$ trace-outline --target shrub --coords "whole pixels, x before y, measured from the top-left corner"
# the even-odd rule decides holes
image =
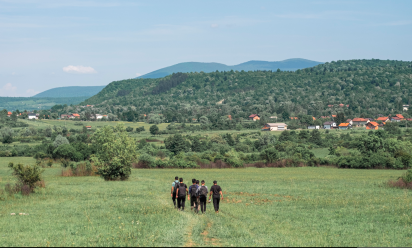
[[[62,159],[61,162],[61,166],[65,168],[66,168],[70,165],[70,161],[66,159]]]
[[[45,171],[41,169],[36,165],[32,166],[28,165],[25,166],[22,164],[13,165],[15,164],[11,162],[9,164],[9,169],[10,167],[13,171],[13,175],[17,177],[18,181],[23,185],[27,185],[30,187],[31,191],[34,191],[37,182],[41,181],[41,174]]]
[[[97,130],[93,135],[92,140],[96,147],[96,152],[92,158],[98,168],[98,173],[105,180],[127,180],[131,173],[131,163],[136,160],[136,145],[135,140],[128,135],[123,125],[119,125],[114,128],[106,126]]]
[[[273,147],[269,148],[268,148],[261,152],[260,157],[264,160],[265,160],[269,163],[274,163],[277,159],[278,161],[279,156],[278,151]]]
[[[55,139],[53,143],[54,147],[57,148],[62,145],[67,144],[69,144],[69,140],[68,142],[67,138],[64,137],[59,134]]]
[[[142,166],[147,167],[155,167],[155,161],[154,157],[153,157],[150,155],[146,153],[144,153],[140,155],[138,159],[140,161],[138,162],[142,164]]]
[[[406,183],[411,183],[412,181],[412,169],[410,169],[406,171],[401,177],[402,180]]]
[[[51,159],[50,158],[47,162],[47,166],[50,167],[52,167],[53,163],[53,160]]]

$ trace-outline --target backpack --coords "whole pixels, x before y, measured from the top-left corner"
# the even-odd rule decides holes
[[[207,197],[207,190],[206,186],[201,186],[199,190],[199,196],[202,196]]]
[[[197,185],[192,185],[191,188],[190,196],[193,198],[197,197],[196,196]]]
[[[185,197],[186,195],[186,187],[184,186],[187,186],[183,183],[179,183],[179,190],[178,197],[183,197],[181,196]]]
[[[175,182],[177,181],[173,182],[176,183],[174,185],[173,194],[176,194],[177,189],[179,186],[179,182]]]

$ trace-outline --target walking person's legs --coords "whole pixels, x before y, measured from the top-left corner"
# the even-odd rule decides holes
[[[213,198],[213,202],[215,211],[218,212],[219,210],[219,206],[220,198]]]
[[[185,196],[181,197],[182,198],[179,197],[181,201],[181,210],[184,211],[185,205],[185,200],[186,200]]]
[[[172,199],[174,206],[175,209],[176,207],[176,196],[177,195],[173,194]]]
[[[200,205],[201,211],[202,213],[206,212],[206,208],[207,204],[206,205],[207,201],[207,198],[205,197],[200,197]]]
[[[177,209],[180,210],[181,208],[181,202],[182,204],[181,199],[179,196],[177,199]]]

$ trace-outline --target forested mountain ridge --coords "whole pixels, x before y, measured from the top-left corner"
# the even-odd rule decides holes
[[[38,98],[43,97],[55,98],[66,97],[90,97],[96,94],[102,90],[105,86],[68,86],[66,87],[58,87],[47,90],[40,93],[32,97]]]
[[[381,60],[349,60],[322,64],[314,67],[293,72],[283,71],[258,71],[250,72],[240,71],[176,74],[159,79],[131,79],[113,82],[96,95],[81,104],[95,104],[95,111],[103,113],[112,113],[121,116],[132,116],[136,119],[138,115],[153,113],[162,114],[163,121],[171,121],[181,118],[188,119],[206,115],[226,116],[230,115],[234,118],[246,118],[253,113],[268,116],[285,112],[291,115],[308,114],[316,117],[333,114],[338,111],[344,112],[346,116],[368,116],[373,117],[380,114],[385,115],[402,111],[402,105],[409,103],[412,92],[412,62]],[[345,104],[345,108],[337,109],[336,104]],[[330,104],[336,105],[329,109]],[[220,100],[224,104],[217,104]]]
[[[315,66],[323,63],[304,59],[297,58],[293,59],[289,59],[281,61],[275,61],[271,62],[267,61],[250,61],[236,65],[230,66],[224,64],[218,63],[189,62],[180,63],[157,70],[146,74],[137,78],[161,78],[177,72],[189,73],[190,72],[202,72],[202,71],[207,73],[217,71],[243,70],[247,71],[264,70],[278,70],[276,69],[292,71],[306,68]]]

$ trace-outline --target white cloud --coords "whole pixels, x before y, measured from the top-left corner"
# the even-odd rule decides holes
[[[9,91],[14,91],[18,88],[14,86],[10,83],[7,83],[7,84],[3,86],[2,90]]]
[[[137,73],[136,74],[137,78],[138,77],[142,75],[143,74]]]
[[[5,84],[3,87],[0,88],[0,96],[4,96],[5,97],[15,95],[13,94],[16,90],[18,88],[14,86],[10,83]]]
[[[91,67],[80,66],[76,66],[70,65],[69,66],[63,67],[63,71],[68,73],[85,74],[90,74],[97,73],[97,71]]]
[[[211,24],[211,28],[216,28],[220,25],[217,24]]]

